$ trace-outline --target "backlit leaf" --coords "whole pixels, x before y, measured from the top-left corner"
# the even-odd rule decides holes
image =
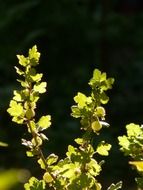
[[[100,144],[99,144],[96,150],[97,153],[103,156],[108,156],[109,154],[109,150],[111,149],[111,145],[104,142],[104,141]]]
[[[36,45],[32,47],[29,51],[29,55],[30,63],[32,66],[36,66],[38,64],[40,56],[40,54],[37,50],[37,46]]]
[[[57,162],[58,158],[58,156],[54,154],[50,154],[46,160],[47,164],[50,165],[51,165]]]
[[[38,122],[39,123],[37,123],[40,128],[43,128],[40,130],[43,130],[49,127],[50,127],[51,123],[51,116],[49,115],[45,116],[42,116]]]
[[[19,64],[25,67],[29,64],[27,63],[29,63],[27,58],[22,55],[17,55],[18,61],[19,59]],[[21,73],[20,70],[17,69],[17,72]]]
[[[12,116],[16,116],[16,117],[21,115],[23,112],[23,108],[21,104],[16,102],[17,101],[11,100],[10,103],[10,108],[7,109],[7,112]]]
[[[131,161],[128,163],[136,167],[139,172],[143,172],[143,161]]]
[[[30,181],[24,185],[25,190],[45,190],[45,188],[46,184],[45,184],[44,180],[39,180],[34,177],[32,177],[28,180]]]
[[[47,84],[46,82],[42,82],[39,84],[35,84],[33,89],[34,89],[35,92],[44,93],[46,92],[46,88]]]

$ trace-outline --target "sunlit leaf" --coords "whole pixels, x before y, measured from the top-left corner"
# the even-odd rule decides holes
[[[131,161],[128,163],[136,167],[139,172],[143,172],[143,161]]]
[[[131,136],[137,136],[142,134],[143,132],[139,125],[132,123],[130,125],[129,123],[126,127],[127,131],[127,135],[130,137]]]
[[[101,142],[98,146],[96,150],[97,153],[103,156],[108,156],[109,154],[109,150],[111,149],[111,145],[107,143],[106,144],[103,140],[103,142]]]
[[[24,185],[25,190],[45,190],[45,188],[46,184],[45,184],[44,180],[39,180],[34,177],[32,177],[28,180],[30,181]]]
[[[40,54],[37,50],[37,46],[36,45],[32,47],[29,51],[29,55],[30,63],[32,66],[36,66],[39,62]]]
[[[16,117],[21,115],[23,112],[23,108],[21,104],[16,102],[17,101],[11,100],[10,103],[10,108],[7,109],[8,113],[12,116],[16,116]]]
[[[42,116],[38,122],[38,124],[37,122],[38,126],[42,129],[41,130],[47,129],[46,128],[50,127],[51,123],[51,116],[49,115],[45,116]]]
[[[51,165],[57,162],[58,158],[58,156],[54,154],[50,154],[46,160],[47,164],[50,165]]]
[[[35,92],[44,93],[46,92],[46,88],[47,84],[46,82],[42,82],[39,84],[35,84],[33,89],[34,89]]]

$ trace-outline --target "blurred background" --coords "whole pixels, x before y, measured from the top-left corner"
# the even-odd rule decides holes
[[[78,121],[70,117],[71,112],[70,108],[73,104],[73,98],[78,91],[89,94],[89,89],[88,82],[92,75],[93,69],[97,68],[107,72],[108,76],[115,78],[114,88],[108,93],[110,97],[110,101],[106,107],[107,113],[107,120],[111,125],[109,129],[103,130],[102,138],[113,145],[109,158],[105,158],[106,162],[103,167],[103,171],[99,180],[103,185],[103,190],[112,183],[121,180],[124,182],[123,189],[130,189],[135,186],[134,177],[137,174],[128,167],[128,161],[119,150],[117,137],[125,132],[125,124],[132,122],[142,124],[143,120],[142,116],[143,96],[143,0],[56,0],[27,0],[23,1],[15,0],[1,0],[0,3],[0,141],[6,142],[10,145],[6,148],[0,147],[0,190],[14,190],[23,189],[23,183],[32,175],[37,176],[41,176],[36,160],[25,156],[26,149],[21,144],[21,138],[26,138],[26,131],[24,127],[13,124],[9,116],[6,111],[14,89],[18,88],[17,77],[14,67],[17,63],[16,54],[27,54],[29,48],[36,44],[41,54],[41,59],[38,71],[44,73],[44,80],[48,82],[48,92],[42,96],[38,104],[38,116],[48,114],[52,114],[52,128],[46,131],[49,141],[44,147],[44,151],[48,154],[54,152],[61,158],[65,156],[68,144],[72,144],[74,139],[80,135],[80,125]]]

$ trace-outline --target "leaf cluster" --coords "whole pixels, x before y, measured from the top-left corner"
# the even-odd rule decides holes
[[[37,102],[39,100],[40,94],[46,92],[47,83],[42,81],[42,74],[37,72],[35,68],[39,63],[40,54],[37,50],[37,46],[34,46],[29,50],[28,57],[19,54],[17,57],[19,61],[19,67],[15,67],[17,73],[21,78],[17,80],[21,85],[21,90],[14,90],[14,95],[9,105],[8,112],[12,116],[12,121],[27,127],[27,131],[31,134],[31,140],[22,139],[22,144],[28,148],[27,155],[30,157],[37,156],[37,161],[41,168],[44,172],[41,180],[34,177],[30,178],[28,183],[24,186],[26,190],[42,190],[46,189],[65,190],[74,190],[72,189],[81,190],[101,190],[102,186],[98,181],[97,177],[100,173],[102,169],[103,160],[97,162],[96,155],[98,154],[102,156],[108,156],[111,145],[102,140],[96,147],[93,146],[92,141],[95,136],[100,134],[102,128],[110,126],[105,121],[106,112],[103,105],[107,103],[109,99],[106,93],[107,90],[112,88],[112,85],[115,79],[107,78],[106,73],[102,73],[98,69],[94,69],[93,76],[89,82],[91,89],[89,97],[79,91],[75,97],[74,96],[75,105],[71,107],[72,112],[71,115],[76,118],[80,118],[81,128],[84,132],[81,138],[75,138],[76,146],[69,145],[64,159],[59,160],[57,155],[53,153],[47,156],[44,155],[41,148],[43,141],[47,139],[43,131],[51,126],[51,116],[49,115],[43,116],[37,120],[35,111]],[[108,189],[109,190],[121,189],[121,183],[117,183],[116,185],[112,184]]]
[[[132,123],[131,123],[127,125],[126,126],[127,135],[125,135],[118,137],[119,143],[120,147],[121,146],[120,150],[127,156],[130,156],[132,159],[132,161],[129,161],[129,165],[130,163],[132,167],[137,170],[140,176],[141,177],[136,178],[137,183],[140,188],[142,189],[143,187],[143,182],[142,184],[143,178],[143,152],[142,154],[143,148],[143,127],[139,125]]]

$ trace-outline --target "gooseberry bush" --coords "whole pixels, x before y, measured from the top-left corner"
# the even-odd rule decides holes
[[[120,147],[121,146],[120,150],[124,153],[125,156],[127,156],[131,157],[132,160],[130,161],[129,162],[133,169],[136,169],[139,175],[140,176],[135,179],[136,180],[138,188],[142,190],[143,188],[143,126],[141,126],[137,124],[131,123],[127,125],[126,126],[127,135],[125,135],[118,137],[119,143]]]
[[[97,156],[108,156],[111,148],[111,144],[109,144],[103,140],[96,146],[93,144],[93,140],[103,132],[101,131],[110,126],[105,120],[106,112],[104,105],[108,103],[109,99],[107,95],[107,90],[111,89],[114,82],[114,78],[107,78],[106,74],[97,69],[94,69],[93,76],[88,83],[91,89],[90,95],[86,95],[79,91],[74,98],[75,105],[71,106],[71,116],[80,120],[80,128],[83,134],[81,137],[74,139],[76,146],[70,145],[68,146],[65,158],[59,159],[57,155],[53,153],[45,156],[42,149],[43,141],[49,140],[45,134],[45,130],[51,127],[51,115],[44,115],[38,119],[36,115],[36,106],[41,94],[45,93],[47,90],[47,83],[42,81],[43,74],[37,72],[36,67],[39,63],[40,55],[35,45],[29,50],[27,58],[23,55],[17,55],[19,66],[14,67],[19,77],[18,81],[20,85],[20,90],[14,90],[12,99],[7,110],[12,118],[12,121],[26,128],[28,133],[31,138],[29,139],[22,139],[22,144],[27,147],[26,153],[28,157],[36,157],[40,168],[43,170],[43,176],[39,179],[32,176],[24,186],[25,190],[101,190],[102,186],[98,179],[98,175],[101,175],[102,167],[104,160],[98,161]],[[143,166],[142,162],[143,156],[142,157],[143,145],[143,128],[134,124],[127,125],[127,136],[118,137],[121,149],[125,154],[130,156],[135,160],[128,163],[136,167],[141,176],[136,179],[140,187],[143,187]],[[111,184],[107,190],[117,190],[122,188],[122,181],[115,184]]]

